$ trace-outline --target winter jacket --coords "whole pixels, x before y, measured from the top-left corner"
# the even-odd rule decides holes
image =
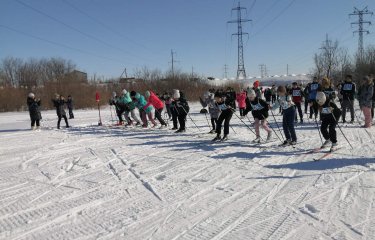
[[[149,107],[151,105],[153,106],[157,109],[163,109],[164,107],[164,105],[162,101],[151,91],[150,92],[150,96],[147,100],[147,104],[143,107],[145,108]]]
[[[41,101],[39,99],[38,101],[32,98],[27,97],[27,103],[30,116],[31,120],[41,120],[42,118],[40,110]]]
[[[128,91],[125,95],[124,93],[121,97],[119,97],[118,101],[120,105],[121,105],[125,112],[126,111],[131,111],[135,109],[135,105],[132,100],[130,96],[130,94]]]
[[[241,93],[236,94],[236,100],[238,103],[238,107],[241,108],[246,108],[246,94],[245,92],[241,92]]]
[[[323,121],[334,122],[334,121],[338,122],[340,117],[342,113],[341,111],[333,101],[327,98],[325,103],[319,108],[321,115],[321,120]]]
[[[68,109],[73,109],[73,100],[71,97],[70,99],[68,98],[66,102]]]
[[[272,90],[268,88],[268,89],[265,90],[264,95],[265,98],[267,102],[271,102],[272,98]]]
[[[65,111],[64,106],[66,102],[62,99],[53,99],[52,101],[54,105],[54,106],[56,109],[57,116],[60,117],[66,116],[66,112]]]
[[[296,88],[292,88],[291,91],[292,101],[295,103],[300,103],[302,102],[303,90],[302,92],[301,88],[297,87]]]
[[[336,92],[334,91],[332,87],[325,88],[321,87],[320,87],[318,91],[324,92],[326,96],[326,98],[331,99],[329,100],[334,100],[336,97]]]
[[[279,96],[279,97],[276,101],[274,105],[272,106],[272,110],[280,109],[278,108],[280,107],[284,110],[285,110],[291,107],[294,107],[294,101],[292,101],[292,97],[289,95],[285,96]]]
[[[374,92],[374,84],[372,83],[367,83],[359,87],[358,92],[358,99],[360,107],[367,107],[371,108],[373,100],[372,100]]]
[[[138,109],[143,110],[147,113],[150,113],[151,112],[153,108],[152,106],[148,106],[147,108],[143,108],[146,106],[147,102],[144,97],[144,96],[140,95],[142,94],[136,93],[135,97],[136,101],[137,102],[134,102],[135,105]]]
[[[320,84],[316,82],[312,82],[314,83],[310,83],[306,88],[308,89],[306,90],[308,93],[308,101],[310,102],[315,101],[317,92],[320,87]]]
[[[179,116],[183,116],[188,114],[190,109],[187,101],[180,92],[181,95],[179,99],[175,99],[172,103],[172,107],[177,114]]]
[[[213,97],[213,94],[211,94],[206,98],[200,98],[200,102],[203,108],[208,106],[209,112],[211,118],[218,118],[220,114],[220,109],[216,103]]]
[[[353,101],[354,100],[354,96],[356,91],[356,85],[350,81],[345,81],[345,82],[341,84],[341,88],[340,92],[343,100],[349,100]]]
[[[236,97],[236,93],[233,91],[228,91],[224,93],[225,99],[225,104],[229,106],[234,109],[236,109],[236,103],[235,105]]]
[[[246,114],[251,111],[254,118],[255,119],[256,118],[260,120],[266,119],[269,115],[268,114],[269,108],[268,103],[264,101],[264,100],[257,97],[252,101],[251,102],[249,98],[246,98],[246,108],[244,112],[244,115],[248,115]]]

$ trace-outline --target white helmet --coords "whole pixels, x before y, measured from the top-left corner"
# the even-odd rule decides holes
[[[326,96],[324,92],[317,92],[316,98],[316,102],[321,106],[326,102]]]
[[[28,96],[30,98],[34,98],[35,97],[34,93],[29,93]]]

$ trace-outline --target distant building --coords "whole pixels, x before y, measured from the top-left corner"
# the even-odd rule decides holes
[[[70,79],[74,80],[76,82],[84,83],[88,83],[88,80],[87,73],[81,71],[75,70],[73,70],[73,71],[65,75],[67,77]]]

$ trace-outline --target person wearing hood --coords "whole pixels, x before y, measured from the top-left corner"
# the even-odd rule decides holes
[[[144,107],[145,109],[150,106],[152,105],[155,109],[155,115],[156,119],[160,122],[161,126],[160,128],[166,128],[167,126],[167,125],[162,117],[162,112],[164,108],[164,104],[160,99],[154,92],[150,91],[146,91],[145,96],[147,103]]]
[[[120,105],[121,103],[124,107],[124,115],[127,122],[127,126],[132,126],[133,124],[133,118],[136,123],[136,126],[142,125],[140,120],[136,114],[135,109],[135,103],[133,102],[129,92],[125,89],[122,90],[122,95],[119,99]],[[129,117],[129,113],[131,115],[132,119]]]
[[[205,92],[207,93],[204,93],[203,97],[200,97],[200,102],[202,106],[204,108],[208,106],[208,111],[210,115],[211,120],[212,130],[209,132],[211,133],[215,133],[216,131],[216,127],[218,118],[220,114],[220,110],[214,99],[214,93],[209,92]]]
[[[246,103],[246,108],[244,114],[247,115],[247,113],[251,111],[254,118],[254,123],[256,135],[256,139],[253,140],[253,143],[260,143],[261,138],[260,135],[260,125],[267,133],[267,140],[265,141],[270,141],[272,136],[272,131],[268,125],[267,119],[269,115],[268,113],[269,109],[269,106],[267,102],[257,96],[255,91],[252,89],[250,89],[247,96]]]
[[[169,95],[166,91],[163,95],[161,100],[163,100],[165,104],[166,109],[168,116],[169,120],[173,119],[172,118],[172,114],[171,109],[172,99],[170,95]]]
[[[66,103],[65,100],[64,96],[57,94],[55,94],[55,99],[52,99],[53,104],[56,109],[56,113],[58,117],[57,128],[58,129],[60,129],[60,123],[62,119],[63,118],[66,124],[66,128],[68,128],[70,127],[68,121],[64,107],[65,103]]]
[[[187,101],[185,98],[183,93],[177,89],[173,89],[173,100],[172,104],[173,110],[177,118],[178,122],[180,126],[178,130],[174,133],[178,133],[185,132],[186,130],[186,126],[185,126],[187,114],[188,114],[190,109]],[[177,122],[175,123],[174,121],[174,128],[177,127]]]
[[[152,127],[154,127],[158,124],[154,121],[152,114],[153,107],[151,105],[146,108],[143,108],[146,106],[147,102],[144,97],[140,94],[134,91],[131,91],[130,95],[134,104],[139,110],[140,115],[143,123],[142,127],[145,128],[149,127],[148,126],[148,121],[149,119],[151,121],[153,125]]]
[[[241,117],[245,115],[243,115],[244,110],[246,107],[246,91],[242,90],[244,91],[240,91],[242,92],[236,94],[236,100],[238,104],[238,107],[240,111],[240,115]]]
[[[346,121],[346,113],[349,108],[350,112],[351,118],[351,123],[353,123],[355,114],[354,111],[354,98],[356,91],[356,86],[353,82],[352,75],[348,74],[345,79],[344,83],[342,83],[340,89],[341,87],[340,92],[342,96],[341,109],[342,107],[342,120],[344,124]]]
[[[40,130],[40,121],[42,118],[41,114],[40,109],[41,102],[40,99],[36,99],[34,93],[29,93],[27,99],[27,103],[30,116],[31,124],[31,129],[34,130]],[[35,126],[36,124],[36,128]]]
[[[361,80],[360,86],[358,90],[358,97],[359,105],[364,114],[365,120],[364,128],[370,128],[371,126],[372,118],[371,113],[372,103],[372,99],[374,91],[374,88],[373,77],[368,75]]]

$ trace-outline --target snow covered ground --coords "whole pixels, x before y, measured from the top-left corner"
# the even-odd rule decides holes
[[[338,139],[342,149],[318,162],[312,160],[320,154],[305,154],[309,150],[321,145],[314,123],[307,123],[297,126],[297,133],[300,143],[295,147],[278,148],[279,139],[267,144],[254,145],[249,142],[255,137],[235,116],[232,121],[235,135],[231,128],[230,140],[225,143],[211,144],[205,115],[198,114],[200,108],[196,103],[192,109],[191,117],[195,120],[201,130],[196,129],[189,118],[187,133],[178,135],[169,130],[149,129],[129,129],[97,126],[97,110],[75,111],[76,119],[70,122],[74,127],[57,131],[55,111],[43,112],[43,130],[39,132],[30,132],[28,113],[0,113],[0,239],[225,239],[375,239],[375,129],[366,130],[358,128],[358,124],[342,126],[344,132],[355,148],[350,148],[338,129]],[[102,112],[105,125],[110,123],[110,112],[108,108]],[[279,124],[282,116],[276,115]],[[271,117],[272,126],[277,129]]]

